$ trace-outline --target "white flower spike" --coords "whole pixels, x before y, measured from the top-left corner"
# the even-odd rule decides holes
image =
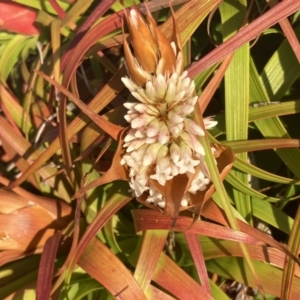
[[[124,104],[128,111],[125,117],[131,127],[125,137],[123,147],[127,149],[121,161],[121,165],[127,165],[129,169],[130,185],[134,196],[138,197],[147,192],[146,202],[165,208],[165,199],[154,186],[153,180],[164,187],[167,181],[180,174],[185,174],[189,177],[195,176],[188,190],[181,201],[181,206],[189,206],[189,193],[194,194],[198,191],[203,191],[211,181],[204,160],[204,149],[197,137],[204,136],[206,129],[213,127],[218,123],[209,118],[204,120],[205,128],[202,128],[191,119],[197,99],[195,91],[195,83],[187,75],[187,71],[183,72],[183,58],[178,29],[176,23],[173,24],[173,40],[169,41],[160,30],[149,12],[145,20],[137,8],[132,8],[126,16],[133,53],[130,48],[126,39],[124,37],[124,47],[126,63],[129,77],[121,78],[124,84],[138,102]]]

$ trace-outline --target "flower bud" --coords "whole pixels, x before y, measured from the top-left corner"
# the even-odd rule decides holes
[[[137,61],[142,68],[149,73],[153,73],[156,69],[156,65],[158,61],[157,44],[153,37],[149,27],[142,16],[142,15],[138,9],[134,7],[130,10],[129,14],[125,13],[125,15],[131,40],[132,46],[134,50],[134,55]]]
[[[124,51],[127,69],[131,80],[139,86],[144,87],[147,82],[151,80],[153,75],[171,76],[174,72],[178,72],[179,76],[183,71],[183,61],[182,50],[178,28],[172,10],[173,22],[173,31],[171,41],[161,32],[154,19],[147,8],[146,20],[137,8],[133,7],[129,12],[125,11],[125,15],[129,32],[129,38],[134,52],[132,54],[123,30],[124,46]]]

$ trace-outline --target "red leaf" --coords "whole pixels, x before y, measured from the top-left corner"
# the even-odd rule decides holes
[[[6,0],[2,0],[0,3],[0,30],[4,30],[21,34],[28,35],[35,35],[39,33],[39,30],[35,27],[34,23],[37,15],[37,11],[29,8],[23,5]]]

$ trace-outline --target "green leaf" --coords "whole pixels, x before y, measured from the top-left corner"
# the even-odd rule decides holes
[[[15,37],[11,39],[9,43],[7,44],[0,57],[0,73],[3,80],[6,80],[15,64],[17,63],[20,58],[21,53],[23,49],[26,44],[26,40],[30,37],[21,35],[16,35]]]
[[[225,257],[207,261],[207,267],[210,272],[215,273],[223,277],[227,278],[232,279],[238,282],[244,283],[246,286],[255,287],[255,283],[252,278],[250,271],[248,267],[245,263],[244,259],[240,258],[230,257]],[[261,262],[253,260],[254,265],[258,275],[266,293],[279,297],[280,297],[282,274],[282,270],[268,264]],[[293,288],[292,294],[290,300],[297,300],[299,296],[300,292],[300,280],[298,277],[294,277]]]
[[[52,6],[50,1],[46,1],[32,0],[31,1],[25,0],[15,0],[14,2],[22,4],[28,7],[34,8],[38,10],[44,10],[52,14],[57,15],[57,14],[56,10]],[[57,4],[65,11],[67,11],[70,6],[70,4],[64,1],[56,0]]]
[[[254,197],[251,198],[253,205],[253,212],[254,216],[267,223],[271,225],[285,233],[290,234],[291,229],[293,225],[294,221],[293,219],[277,208],[273,205],[269,203],[262,201],[258,198]]]
[[[275,117],[273,118],[260,120],[255,122],[255,124],[264,137],[269,137],[276,138],[274,137],[283,138],[289,138],[289,135],[279,118]],[[276,149],[275,151],[297,178],[300,178],[300,153],[299,149],[294,148],[292,149]],[[260,99],[265,102],[270,102],[266,94],[265,89],[259,77],[254,64],[251,60],[250,67],[251,67],[250,78],[250,99],[253,104],[257,101],[257,96],[261,97]]]
[[[249,99],[249,62],[250,52],[249,43],[245,43],[243,46],[236,50],[225,75],[225,106],[226,128],[226,138],[228,141],[243,140],[247,140],[248,136],[248,121]],[[247,10],[247,1],[232,1],[230,0],[222,3],[220,10],[223,27],[223,35],[225,41],[238,31],[239,28],[243,25],[243,21]],[[252,223],[252,210],[249,196],[240,192],[238,189],[233,188],[234,201],[239,212],[242,216],[248,222]],[[246,185],[248,182],[247,175],[234,169],[233,174]],[[240,159],[247,160],[247,153],[242,153],[237,155]]]

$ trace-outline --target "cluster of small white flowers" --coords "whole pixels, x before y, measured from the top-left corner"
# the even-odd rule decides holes
[[[124,104],[128,111],[125,117],[131,126],[124,140],[126,151],[120,163],[129,167],[130,184],[134,197],[140,197],[146,190],[149,196],[146,201],[164,208],[165,204],[163,197],[155,188],[150,179],[156,180],[160,185],[164,186],[168,180],[179,174],[195,175],[188,192],[181,201],[181,206],[189,206],[189,194],[204,190],[211,180],[204,159],[204,150],[197,136],[204,136],[204,130],[190,118],[198,97],[194,96],[195,86],[194,82],[187,76],[187,72],[183,72],[180,77],[175,71],[171,76],[164,76],[160,74],[153,76],[151,80],[147,82],[145,88],[140,87],[127,77],[121,79],[125,85],[139,102]],[[208,118],[204,121],[206,129],[215,126],[217,122]]]

